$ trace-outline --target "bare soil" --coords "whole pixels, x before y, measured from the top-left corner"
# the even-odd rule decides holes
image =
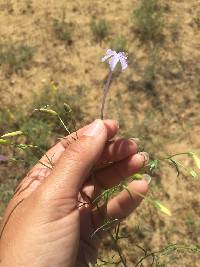
[[[143,148],[149,152],[152,157],[173,153],[192,151],[200,155],[200,85],[200,41],[199,36],[200,20],[200,1],[176,0],[164,0],[160,1],[164,9],[164,42],[158,47],[159,52],[155,64],[155,76],[149,85],[144,83],[144,73],[147,67],[151,62],[152,44],[142,42],[139,38],[132,19],[132,11],[137,8],[138,1],[134,0],[113,1],[73,0],[64,1],[48,0],[23,0],[19,1],[5,0],[0,0],[0,45],[12,44],[17,45],[22,43],[35,48],[33,58],[26,67],[17,73],[10,74],[5,64],[0,65],[0,111],[9,106],[22,105],[29,102],[33,92],[39,93],[46,86],[53,83],[59,88],[65,88],[69,95],[77,95],[74,99],[75,103],[83,102],[79,93],[80,89],[84,91],[84,103],[81,108],[85,115],[83,120],[78,122],[80,126],[99,116],[102,87],[108,73],[107,66],[101,63],[101,58],[117,35],[123,34],[127,40],[127,47],[129,58],[129,70],[114,78],[106,110],[106,116],[119,120],[121,128],[120,135],[141,138]],[[137,211],[122,224],[122,234],[129,237],[121,241],[123,250],[128,260],[128,266],[134,266],[144,254],[138,246],[150,251],[157,251],[170,244],[200,245],[200,180],[182,175],[176,178],[176,171],[169,166],[164,165],[161,171],[156,173],[151,184],[149,194],[163,203],[172,210],[172,216],[168,217],[159,213],[148,203],[144,201]],[[180,250],[161,257],[159,266],[156,262],[153,266],[198,267],[200,258],[197,254]],[[74,24],[73,42],[70,46],[56,38],[53,25],[55,19],[62,20],[63,16],[65,21]],[[93,16],[105,19],[110,24],[110,35],[103,41],[97,44],[91,32],[90,25]],[[17,181],[7,181],[8,166],[4,162],[0,168],[0,180],[6,187],[8,191],[12,191]],[[106,240],[102,248],[101,257],[111,257],[113,253],[110,248],[110,241]],[[182,158],[182,162],[187,166],[193,166],[190,160]],[[150,266],[151,258],[141,266]],[[0,134],[6,130],[3,124],[0,128]]]

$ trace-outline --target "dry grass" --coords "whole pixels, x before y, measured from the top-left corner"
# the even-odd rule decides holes
[[[102,86],[107,74],[107,68],[100,63],[100,59],[107,48],[112,47],[118,50],[125,49],[129,55],[129,69],[123,75],[117,76],[113,82],[105,116],[120,120],[121,134],[132,137],[139,137],[142,141],[142,148],[146,150],[154,157],[166,153],[192,150],[200,154],[200,127],[198,123],[200,119],[199,110],[200,103],[199,82],[199,44],[198,35],[199,25],[198,21],[199,7],[195,1],[159,1],[159,6],[155,6],[155,12],[159,12],[161,6],[160,20],[153,21],[150,28],[146,29],[149,33],[147,38],[141,38],[142,34],[146,35],[142,25],[134,21],[141,18],[141,14],[136,12],[137,16],[133,18],[133,14],[138,10],[140,1],[96,1],[95,6],[92,0],[54,1],[42,1],[36,0],[28,1],[0,0],[0,20],[1,44],[4,49],[0,57],[0,78],[1,82],[0,93],[0,134],[12,130],[22,128],[29,132],[30,136],[40,136],[38,142],[42,145],[44,150],[62,133],[55,124],[51,125],[43,119],[34,126],[38,118],[31,115],[35,106],[50,104],[61,110],[61,102],[68,102],[74,106],[77,116],[78,125],[82,125],[99,116],[99,103],[101,98]],[[160,172],[155,174],[149,194],[164,202],[173,212],[173,216],[169,218],[157,213],[154,208],[144,201],[142,205],[133,216],[123,223],[122,234],[129,235],[128,239],[122,240],[122,247],[128,259],[129,266],[134,266],[143,253],[136,245],[154,251],[159,249],[171,243],[199,244],[200,234],[199,206],[200,202],[199,192],[200,186],[199,180],[184,177],[176,178],[176,172],[165,165]],[[0,176],[1,184],[0,188],[1,214],[17,182],[25,171],[30,167],[29,163],[16,164],[6,163],[0,165]],[[180,252],[160,258],[160,267],[177,266],[199,266],[199,258],[193,254]],[[95,29],[91,30],[91,22],[94,17],[98,21],[105,21],[109,26],[109,31],[100,26],[100,33]],[[49,88],[54,83],[59,89],[52,98],[45,99],[43,88]],[[25,44],[29,48],[36,48],[33,53],[26,52],[25,61],[18,44]],[[105,258],[112,255],[110,248],[110,241],[106,239],[102,253]],[[13,153],[4,147],[0,153]],[[11,61],[5,55],[5,51],[12,54]],[[44,143],[45,135],[51,132],[50,138]],[[151,262],[147,262],[145,266],[149,266]],[[151,19],[150,15],[144,18]],[[45,102],[51,99],[50,103]],[[45,127],[45,132],[41,133]]]

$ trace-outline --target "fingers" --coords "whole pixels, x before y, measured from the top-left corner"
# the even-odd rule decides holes
[[[115,162],[120,161],[132,155],[137,153],[138,147],[135,141],[131,140],[132,139],[119,138],[119,139],[111,141],[110,141],[106,144],[103,152],[100,159],[99,158],[98,166],[106,165],[106,164]]]
[[[77,137],[79,138],[83,135],[84,131],[86,131],[91,124],[88,125],[78,130],[77,133],[73,133],[68,136],[64,138],[49,150],[48,151],[42,158],[40,161],[41,162],[50,167],[51,167],[51,164],[56,164],[56,163],[59,159],[67,147],[73,142],[74,142]],[[108,140],[109,140],[115,136],[118,130],[118,125],[117,121],[113,120],[105,120],[103,121],[107,131],[107,136]],[[38,165],[37,163],[36,168],[39,165],[41,166],[40,162]]]
[[[83,132],[81,137],[75,142],[71,144],[58,161],[48,178],[44,182],[40,188],[48,194],[54,197],[65,198],[71,194],[77,196],[85,180],[95,163],[96,163],[102,152],[108,137],[107,136],[107,128],[104,123],[100,120],[96,120]]]
[[[104,203],[104,205],[96,207],[97,206],[94,207],[92,216],[93,216],[94,229],[100,229],[104,225],[105,221],[109,221],[109,220],[113,221],[112,225],[110,226],[114,227],[116,225],[116,221],[114,220],[121,220],[125,218],[131,214],[139,205],[145,196],[147,192],[148,188],[148,184],[145,180],[142,180],[138,181],[134,181],[129,184],[127,188],[127,189],[122,190],[118,195],[108,201],[108,203]],[[106,232],[98,231],[98,236],[103,237],[106,233]]]
[[[95,176],[95,180],[100,187],[105,188],[109,188],[114,186],[120,183],[121,181],[139,171],[144,165],[147,159],[146,158],[145,154],[140,153],[131,156],[119,162],[115,163],[108,167],[104,169],[97,172]]]
[[[110,218],[122,219],[126,217],[132,213],[139,205],[143,199],[142,195],[145,196],[147,192],[148,189],[148,185],[146,181],[141,180],[139,181],[134,181],[129,184],[126,191],[126,189],[125,189],[115,197],[108,202],[107,209],[107,217]]]

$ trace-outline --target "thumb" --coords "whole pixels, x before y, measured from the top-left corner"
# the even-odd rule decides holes
[[[77,141],[72,143],[66,150],[54,168],[52,172],[42,185],[41,188],[43,192],[47,190],[48,197],[52,197],[51,196],[60,198],[61,197],[71,196],[76,197],[93,166],[96,162],[100,156],[104,148],[104,146],[107,140],[107,131],[105,126],[102,120],[95,120],[85,131],[81,137]]]

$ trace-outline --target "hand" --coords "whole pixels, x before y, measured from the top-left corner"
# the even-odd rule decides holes
[[[92,239],[91,236],[97,228],[101,226],[105,217],[122,219],[129,215],[139,204],[142,199],[136,192],[146,194],[148,184],[144,181],[134,181],[129,184],[129,193],[126,189],[109,201],[106,207],[95,208],[92,201],[101,193],[102,189],[112,187],[139,170],[144,164],[146,154],[137,154],[137,145],[133,140],[121,139],[110,141],[116,134],[118,129],[117,122],[110,120],[97,120],[91,124],[81,129],[76,133],[63,139],[47,152],[40,161],[27,175],[21,182],[7,208],[0,230],[1,235],[0,244],[0,267],[58,267],[87,266],[89,262],[95,263],[99,244],[102,236],[98,232]]]

